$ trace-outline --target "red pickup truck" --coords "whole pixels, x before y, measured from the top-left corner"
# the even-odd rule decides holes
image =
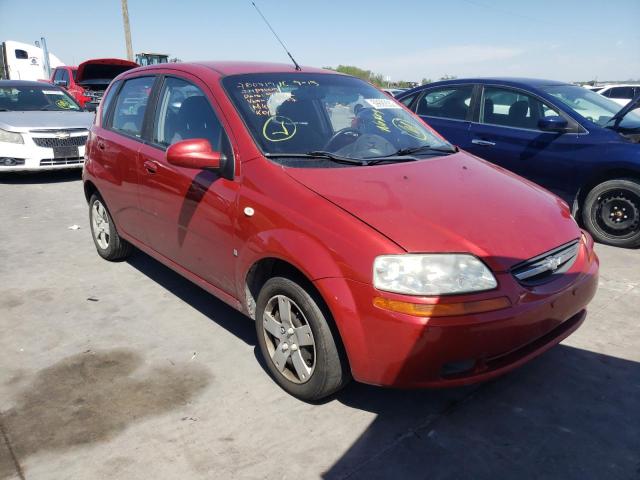
[[[66,89],[84,109],[95,110],[99,103],[103,94],[111,80],[121,73],[127,70],[138,67],[136,63],[120,59],[93,59],[82,63],[78,66],[64,66],[58,67],[53,70],[50,82]]]

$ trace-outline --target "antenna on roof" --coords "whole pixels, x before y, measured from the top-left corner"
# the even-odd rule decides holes
[[[268,27],[272,32],[287,54],[295,66],[295,70],[299,71],[303,70],[301,68],[280,38],[271,26],[265,17],[256,5],[252,0],[251,3],[262,18]]]

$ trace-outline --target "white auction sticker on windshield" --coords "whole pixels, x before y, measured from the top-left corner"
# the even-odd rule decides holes
[[[401,109],[400,105],[390,99],[382,98],[372,98],[370,99],[364,99],[364,101],[374,108],[377,109]]]
[[[61,91],[57,90],[43,90],[43,93],[49,95],[61,95],[65,94]]]

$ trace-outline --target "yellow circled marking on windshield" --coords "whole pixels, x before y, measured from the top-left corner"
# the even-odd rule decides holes
[[[289,140],[297,133],[297,125],[290,119],[283,116],[273,116],[268,118],[266,122],[264,123],[262,131],[264,138],[271,142],[277,142]]]
[[[427,140],[427,135],[420,129],[418,125],[408,121],[397,117],[392,120],[392,124],[397,128],[403,131],[413,137],[420,140]]]

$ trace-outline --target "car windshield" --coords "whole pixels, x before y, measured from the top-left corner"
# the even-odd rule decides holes
[[[0,111],[77,111],[81,110],[80,106],[68,95],[62,90],[51,85],[43,84],[43,86],[12,86],[6,87],[0,86]]]
[[[621,108],[619,104],[599,94],[584,88],[578,86],[566,85],[553,85],[542,87],[542,90],[557,98],[567,106],[586,119],[603,127],[610,126],[609,121]],[[620,123],[619,126],[625,129],[635,129],[640,128],[640,115],[636,110],[628,113]]]
[[[307,154],[318,151],[359,160],[398,155],[442,155],[456,151],[453,147],[387,95],[365,82],[353,77],[335,74],[274,73],[229,76],[223,80],[223,84],[255,140],[266,155]]]

